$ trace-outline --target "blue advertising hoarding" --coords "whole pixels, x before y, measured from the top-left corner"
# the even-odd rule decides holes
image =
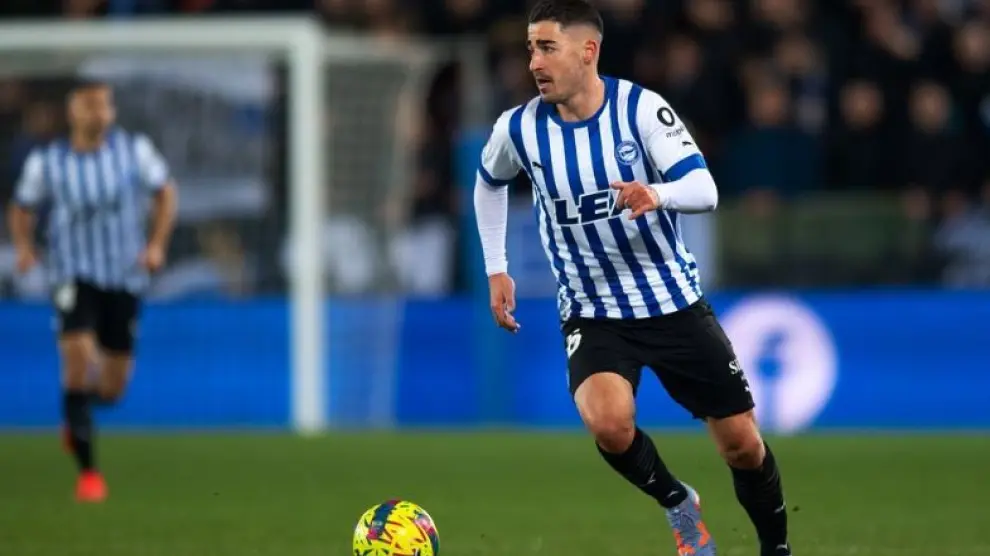
[[[990,365],[983,350],[990,344],[990,293],[874,291],[857,293],[716,295],[711,298],[735,346],[758,401],[761,422],[780,432],[835,428],[880,429],[990,429]],[[472,426],[490,424],[525,427],[567,427],[579,424],[567,391],[563,347],[552,299],[522,300],[517,315],[524,329],[514,336],[495,329],[483,303],[470,299],[424,301],[396,300],[330,302],[328,306],[328,417],[339,426]],[[136,373],[126,402],[99,417],[108,426],[172,428],[287,427],[290,414],[288,307],[283,299],[236,302],[193,301],[147,306],[142,323]],[[54,426],[59,418],[58,361],[53,339],[51,310],[45,306],[0,304],[0,428]],[[693,425],[687,414],[667,399],[655,380],[646,378],[640,393],[640,421],[647,426],[680,427]]]

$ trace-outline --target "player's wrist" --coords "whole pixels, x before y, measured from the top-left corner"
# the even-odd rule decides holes
[[[501,275],[507,275],[507,262],[499,262],[501,263],[486,264],[486,273],[488,278],[492,278]]]
[[[13,241],[15,250],[17,253],[26,254],[34,254],[38,251],[35,245],[30,239],[16,239]]]
[[[654,200],[655,204],[658,209],[664,208],[665,201],[666,197],[663,190],[662,185],[664,184],[649,184],[648,189],[650,193]]]

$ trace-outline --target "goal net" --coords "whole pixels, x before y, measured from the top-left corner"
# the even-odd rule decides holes
[[[65,132],[64,96],[78,79],[104,80],[114,88],[120,126],[149,135],[166,159],[179,186],[180,209],[167,269],[154,278],[141,328],[137,372],[127,406],[107,419],[134,426],[276,426],[288,423],[305,432],[332,426],[386,426],[390,423],[401,304],[395,295],[416,287],[415,278],[403,274],[403,261],[415,255],[406,218],[427,128],[423,119],[428,95],[443,67],[462,61],[468,50],[406,41],[384,42],[363,36],[326,32],[306,20],[185,21],[175,22],[16,24],[0,28],[0,142],[4,176],[0,199],[8,202],[22,161],[31,147]],[[0,237],[0,298],[44,302],[48,291],[40,268],[28,275],[15,274],[13,251],[4,224]],[[55,362],[49,330],[24,330],[20,333],[42,337],[50,343],[27,342],[9,357]],[[15,392],[44,388],[58,377],[53,373],[8,377]],[[184,399],[182,411],[162,401]]]

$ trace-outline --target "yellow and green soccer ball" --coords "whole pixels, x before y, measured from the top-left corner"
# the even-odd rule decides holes
[[[430,515],[421,507],[411,502],[398,500],[390,500],[369,509],[362,515],[354,531],[353,544],[353,556],[439,556],[439,538],[436,526]]]

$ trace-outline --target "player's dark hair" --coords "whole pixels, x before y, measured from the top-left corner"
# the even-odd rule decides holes
[[[112,88],[109,82],[96,79],[79,79],[72,82],[68,92],[69,96],[77,92],[93,89]]]
[[[593,5],[586,0],[539,0],[531,9],[528,20],[530,24],[546,21],[556,22],[563,27],[575,25],[587,25],[596,29],[599,34],[603,34],[604,26],[601,14]]]

